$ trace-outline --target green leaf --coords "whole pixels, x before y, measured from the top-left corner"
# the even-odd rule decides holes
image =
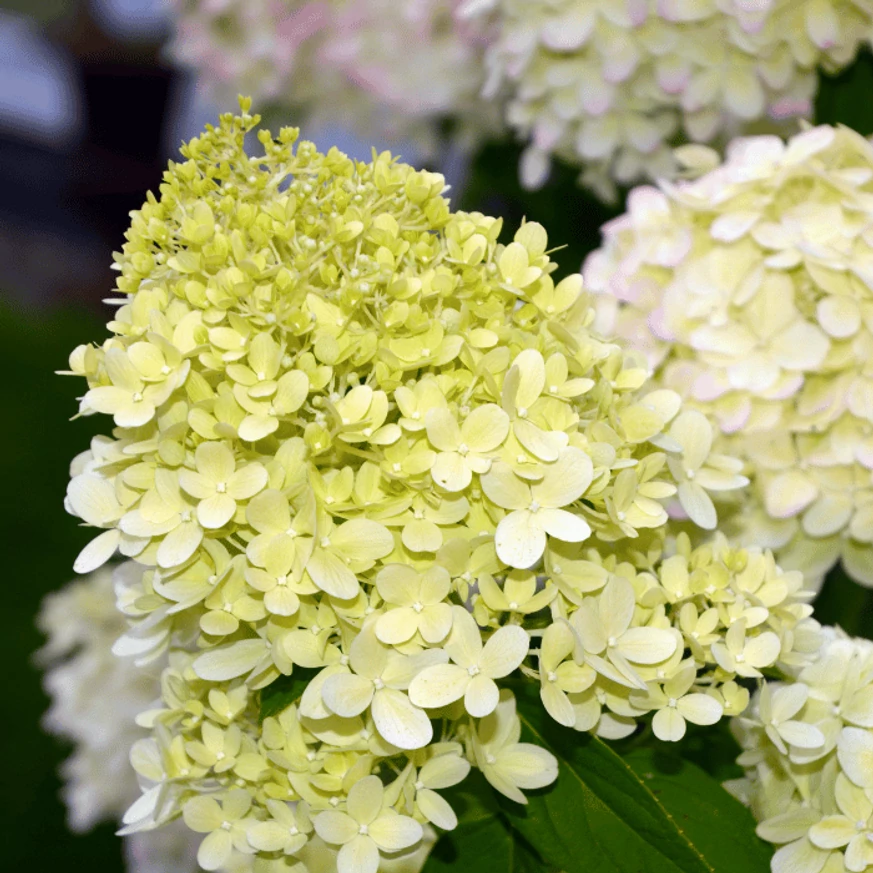
[[[681,757],[677,750],[663,743],[655,746],[633,750],[625,759],[648,789],[716,870],[768,871],[772,849],[755,835],[755,820],[750,811],[731,796],[701,768]]]
[[[678,784],[688,779],[689,791],[706,797],[708,819],[690,816],[687,808],[676,803],[677,788],[667,792],[658,784],[655,789],[602,740],[558,726],[543,710],[536,689],[525,685],[515,689],[525,739],[551,750],[559,760],[559,778],[553,786],[540,792],[529,792],[527,807],[507,802],[501,806],[512,824],[546,862],[568,873],[736,873],[769,873],[768,855],[754,840],[754,827],[748,813],[716,782],[692,764],[667,776]],[[712,825],[715,811],[721,828],[729,824],[735,834],[748,829],[748,840],[728,841],[714,854],[710,851],[711,839],[701,832]]]
[[[469,870],[484,873],[545,873],[549,869],[521,835],[512,829],[506,819],[500,812],[493,791],[479,772],[474,770],[463,783],[442,793],[451,805],[459,819],[458,828],[441,834],[421,873],[443,873],[449,871]]]
[[[499,817],[494,816],[476,821],[460,823],[455,830],[442,835],[431,852],[421,873],[440,873],[444,871],[473,870],[483,873],[511,873],[514,869],[514,842],[511,833]]]
[[[867,51],[863,51],[859,56],[856,62],[837,76],[833,76],[822,73],[820,77],[819,90],[816,98],[814,116],[817,123],[843,124],[866,136],[873,133],[873,102],[869,99],[873,88],[873,56]]]
[[[315,668],[306,668],[295,666],[292,674],[288,676],[281,676],[261,691],[260,708],[260,720],[277,715],[290,705],[298,701],[314,676],[320,671]]]
[[[827,575],[821,591],[815,601],[815,619],[825,625],[838,625],[850,635],[870,638],[873,625],[870,618],[873,613],[873,589],[863,587],[850,578],[838,563]]]

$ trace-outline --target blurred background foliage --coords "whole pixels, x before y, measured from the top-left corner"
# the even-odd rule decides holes
[[[105,337],[106,307],[100,302],[112,292],[111,251],[120,247],[130,211],[141,204],[147,190],[156,188],[172,146],[200,126],[199,110],[187,100],[191,82],[162,63],[160,49],[165,30],[150,0],[1,0],[0,5],[0,369],[5,379],[0,450],[4,489],[0,517],[6,549],[4,565],[9,595],[3,606],[11,614],[0,640],[7,691],[2,696],[5,754],[0,800],[8,869],[86,869],[94,873],[121,873],[121,845],[109,824],[88,835],[75,836],[66,831],[57,768],[70,749],[42,733],[38,722],[47,705],[31,657],[42,641],[33,621],[42,597],[72,578],[71,563],[88,536],[62,509],[70,460],[104,423],[91,419],[68,420],[76,412],[77,381],[55,375],[77,344]],[[575,169],[557,165],[546,188],[534,193],[523,191],[516,177],[520,147],[506,140],[489,145],[472,161],[452,195],[458,207],[503,216],[508,234],[525,218],[544,223],[554,244],[566,247],[556,255],[563,275],[578,269],[585,255],[599,244],[599,226],[619,212],[578,189]],[[12,92],[10,65],[24,33],[38,42],[63,76],[61,93],[73,104],[67,127],[56,131],[34,116],[33,94]],[[840,77],[824,77],[816,109],[819,122],[844,123],[865,134],[873,134],[873,57],[866,55]],[[817,605],[817,617],[857,635],[873,636],[873,592],[856,586],[837,570],[828,581]],[[734,776],[732,738],[690,732],[682,752],[719,778]],[[112,26],[112,1],[126,17],[127,27]]]

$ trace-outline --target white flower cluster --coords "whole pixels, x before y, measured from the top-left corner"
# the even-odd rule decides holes
[[[479,97],[484,76],[483,56],[488,32],[487,22],[463,20],[456,13],[461,0],[409,0],[400,4],[389,0],[171,0],[177,28],[168,52],[177,61],[196,70],[203,85],[220,106],[234,102],[238,93],[250,94],[258,103],[294,109],[297,119],[304,116],[310,129],[339,123],[362,135],[412,143],[424,157],[438,154],[441,122],[453,122],[453,142],[468,148],[502,127],[500,106]]]
[[[70,829],[84,833],[103,821],[118,822],[141,790],[128,760],[133,744],[147,733],[134,719],[160,697],[159,668],[142,669],[112,652],[113,643],[127,629],[123,614],[117,609],[111,569],[104,568],[45,597],[37,623],[48,639],[36,659],[47,670],[43,684],[52,701],[42,723],[46,730],[74,743],[74,750],[61,769],[66,782],[63,792]],[[197,836],[180,823],[159,831],[138,833],[126,837],[124,848],[129,873],[196,873]],[[129,582],[125,575],[136,571],[134,565],[125,565],[120,582],[125,588]]]
[[[759,820],[758,835],[780,846],[772,860],[772,873],[861,873],[873,867],[873,643],[864,639],[849,639],[840,630],[830,629],[817,661],[803,669],[792,684],[764,684],[753,701],[750,712],[734,721],[735,734],[744,750],[738,762],[746,768],[746,777],[727,786],[750,806]]]
[[[487,51],[488,80],[485,93],[494,97],[501,88],[509,90],[508,122],[530,142],[522,164],[523,182],[537,188],[545,179],[552,153],[587,167],[582,180],[610,197],[613,180],[623,184],[673,173],[674,165],[669,146],[684,137],[698,143],[725,139],[764,119],[773,124],[810,115],[819,66],[833,73],[850,62],[873,29],[873,7],[862,0],[611,0],[469,0],[464,8],[473,13],[483,11],[497,20],[498,35]]]
[[[718,433],[713,449],[743,458],[753,485],[739,511],[721,531],[776,550],[780,564],[819,579],[840,558],[848,573],[863,584],[873,585],[873,239],[873,149],[868,141],[848,129],[820,126],[783,141],[775,137],[742,138],[733,142],[723,165],[692,182],[634,189],[629,198],[627,213],[604,227],[604,247],[589,257],[584,270],[588,289],[599,292],[599,326],[647,350],[659,384],[682,392],[690,406],[706,413]]]

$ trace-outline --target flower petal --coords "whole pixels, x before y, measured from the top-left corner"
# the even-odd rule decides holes
[[[371,710],[376,728],[384,739],[398,748],[408,750],[423,748],[433,739],[433,729],[427,714],[412,703],[405,693],[391,688],[381,688],[374,695]]]

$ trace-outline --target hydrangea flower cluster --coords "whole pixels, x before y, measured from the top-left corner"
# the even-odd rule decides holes
[[[442,794],[476,766],[497,790],[517,801],[556,778],[556,761],[548,751],[524,742],[508,675],[541,683],[543,705],[558,722],[607,737],[624,737],[651,711],[658,737],[676,741],[689,721],[706,724],[743,710],[747,699],[735,679],[801,667],[817,645],[801,574],[781,572],[767,552],[733,549],[722,539],[693,550],[683,535],[665,560],[666,500],[674,498],[702,529],[717,525],[710,492],[730,492],[747,484],[735,459],[711,451],[713,430],[703,413],[683,409],[676,391],[649,388],[643,362],[590,330],[594,315],[577,273],[555,282],[545,229],[524,223],[508,244],[498,242],[500,220],[449,209],[443,177],[398,163],[387,152],[356,163],[334,148],[322,155],[293,128],[257,133],[264,154],[247,155],[243,138],[259,123],[243,100],[241,116],[228,115],[189,144],[134,219],[118,261],[118,310],[103,346],[81,346],[71,354],[71,371],[88,379],[79,411],[112,415],[116,428],[73,461],[66,508],[99,532],[75,562],[80,573],[96,569],[117,551],[132,560],[121,569],[117,603],[130,624],[113,650],[146,666],[167,656],[160,703],[138,717],[153,732],[131,751],[144,793],[125,814],[125,834],[151,828],[180,816],[203,836],[197,859],[206,870],[222,868],[243,854],[276,871],[301,861],[313,870],[374,873],[381,863],[418,864],[434,827],[454,828],[456,815]]]
[[[160,665],[147,669],[137,668],[132,661],[112,654],[113,644],[126,628],[124,616],[116,607],[114,588],[125,587],[128,568],[116,572],[116,587],[110,569],[101,569],[45,597],[37,622],[48,641],[37,654],[37,661],[45,670],[44,687],[52,702],[42,722],[47,731],[73,743],[73,753],[62,765],[63,795],[71,830],[82,833],[105,821],[119,823],[125,811],[140,794],[136,776],[128,761],[132,745],[146,735],[146,730],[136,724],[136,716],[153,706],[160,695]],[[197,836],[180,822],[158,831],[132,834],[123,840],[128,873],[196,873]]]
[[[304,114],[309,126],[351,125],[357,133],[413,143],[422,156],[439,155],[440,124],[450,119],[454,125],[452,143],[468,148],[502,128],[500,105],[479,98],[484,75],[483,53],[489,34],[488,21],[463,19],[456,14],[461,0],[418,0],[399,4],[384,0],[171,0],[176,32],[168,52],[175,60],[198,71],[201,82],[219,105],[228,104],[240,92],[252,95],[259,103],[272,103]]]
[[[856,0],[555,0],[534,3],[527,0],[467,0],[468,12],[484,11],[495,19],[498,33],[486,53],[488,76],[485,93],[495,95],[501,87],[509,92],[507,118],[511,126],[531,142],[522,162],[522,178],[528,186],[538,187],[546,177],[552,153],[586,167],[582,180],[608,197],[614,195],[613,184],[672,175],[675,166],[669,147],[683,137],[697,143],[729,139],[754,122],[776,123],[810,115],[819,66],[833,73],[848,64],[873,31],[873,8]]]
[[[646,349],[660,385],[682,392],[691,407],[705,412],[717,429],[715,449],[744,458],[754,485],[732,524],[721,528],[745,540],[776,549],[780,563],[819,579],[838,559],[860,583],[873,586],[873,370],[873,282],[870,226],[873,186],[873,149],[868,141],[848,129],[823,126],[802,132],[785,143],[773,136],[735,140],[723,165],[694,181],[632,191],[627,214],[604,227],[604,247],[588,259],[584,270],[588,288],[600,293],[600,323]]]
[[[817,660],[800,671],[794,683],[765,683],[756,695],[748,714],[733,721],[734,731],[744,751],[738,760],[746,769],[746,777],[727,786],[750,805],[759,821],[758,835],[780,847],[772,860],[773,873],[862,873],[873,865],[873,659],[873,642],[850,637],[830,627]]]

